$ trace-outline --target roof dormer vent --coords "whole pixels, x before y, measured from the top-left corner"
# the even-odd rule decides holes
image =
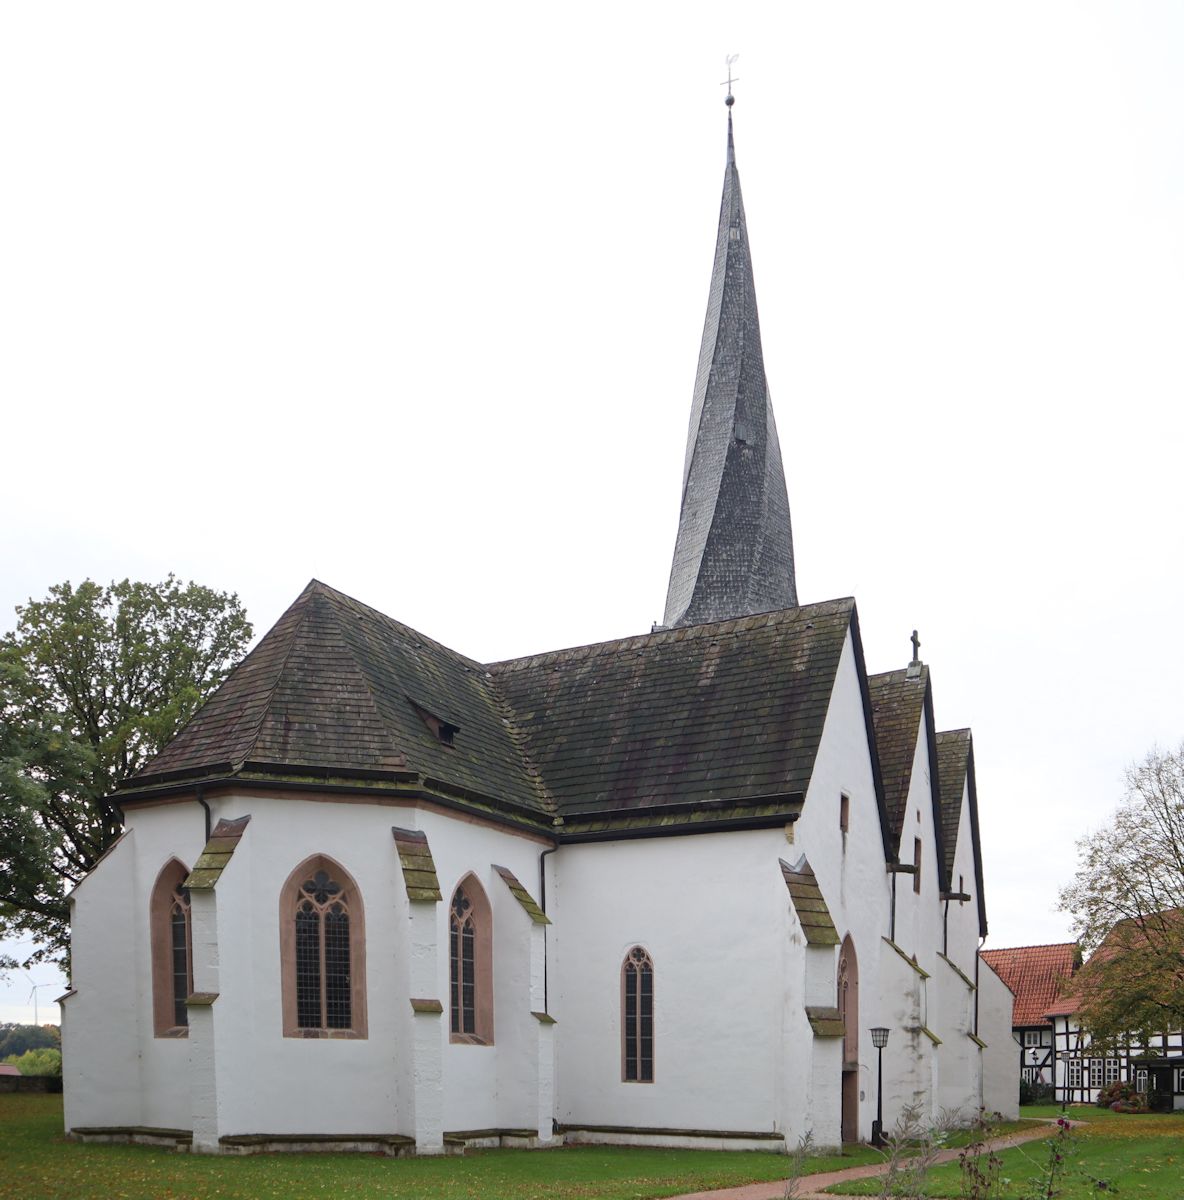
[[[459,731],[459,726],[436,715],[422,705],[408,697],[413,708],[428,729],[440,744],[452,748],[455,743],[455,736]]]

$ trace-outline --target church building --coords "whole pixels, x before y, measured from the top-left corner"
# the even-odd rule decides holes
[[[808,1132],[820,1147],[872,1136],[881,1084],[885,1128],[909,1105],[926,1115],[1016,1110],[1018,1085],[1010,992],[977,953],[987,927],[971,731],[940,729],[930,671],[917,652],[900,668],[868,674],[854,599],[799,604],[785,476],[764,368],[750,248],[729,115],[723,196],[685,460],[679,525],[663,626],[633,637],[491,664],[474,661],[315,579],[173,741],[116,793],[126,831],[72,895],[72,988],[63,1004],[66,1130],[74,1138],[157,1142],[208,1153],[341,1147],[428,1155],[488,1145],[550,1146],[566,1141],[789,1150]]]

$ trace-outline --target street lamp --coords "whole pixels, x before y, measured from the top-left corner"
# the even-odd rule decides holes
[[[872,1146],[880,1147],[885,1144],[882,1125],[882,1101],[883,1097],[882,1052],[888,1040],[889,1029],[885,1027],[873,1027],[870,1031],[873,1044],[877,1050],[878,1060],[877,1115],[872,1128]]]
[[[1071,1057],[1071,1052],[1067,1050],[1058,1052],[1057,1057],[1061,1062],[1061,1074],[1062,1078],[1061,1097],[1061,1102],[1062,1114],[1065,1115],[1066,1111],[1068,1088],[1068,1064]]]

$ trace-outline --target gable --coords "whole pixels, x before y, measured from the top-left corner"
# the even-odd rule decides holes
[[[928,667],[919,663],[907,668],[868,677],[868,687],[881,772],[892,853],[899,856],[916,763],[920,755],[927,761],[930,784],[930,801],[934,825],[934,840],[940,879],[944,888],[949,878],[949,868],[952,852],[945,844],[945,828],[939,800],[939,770],[933,714],[932,691]],[[917,747],[923,729],[925,745]]]
[[[1081,959],[1076,943],[1062,943],[988,950],[980,950],[981,957],[1015,995],[1012,1024],[1017,1027],[1046,1024],[1046,1015],[1065,990]]]
[[[941,826],[947,879],[952,877],[958,838],[963,833],[970,838],[974,866],[975,888],[979,917],[980,936],[986,937],[987,927],[972,738],[970,729],[962,729],[938,732],[935,737],[939,776]],[[961,825],[964,795],[970,827],[962,830]]]

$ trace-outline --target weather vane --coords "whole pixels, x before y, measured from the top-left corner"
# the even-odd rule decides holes
[[[733,79],[732,72],[732,66],[739,56],[739,53],[727,55],[726,60],[728,75],[727,80],[720,83],[720,86],[725,86],[729,89],[724,103],[730,108],[734,103],[734,97],[732,91],[732,86],[734,82],[738,82],[738,78]]]

